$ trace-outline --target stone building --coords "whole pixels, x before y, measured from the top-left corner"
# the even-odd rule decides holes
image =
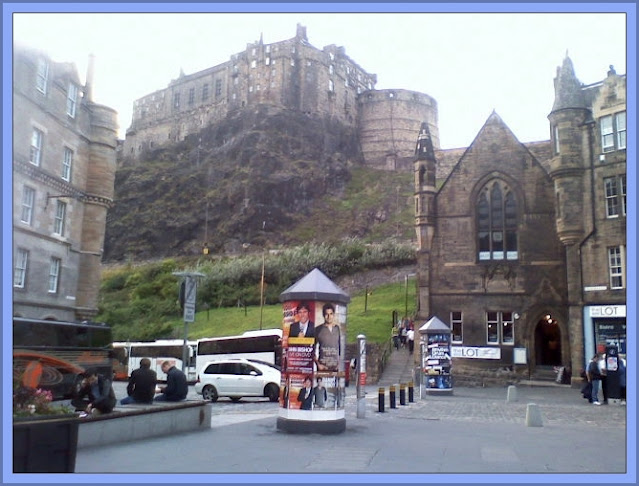
[[[414,162],[416,227],[418,240],[418,322],[436,316],[451,327],[453,366],[458,375],[510,371],[532,376],[547,375],[556,366],[571,367],[573,380],[580,380],[579,373],[596,351],[603,351],[606,345],[617,345],[621,354],[626,352],[626,77],[617,75],[612,67],[602,82],[585,86],[578,81],[571,61],[567,56],[555,77],[555,99],[548,117],[551,137],[549,141],[522,145],[497,113],[491,114],[470,146],[461,153],[455,150],[456,162],[451,165],[447,151],[435,151],[427,123],[422,126],[418,139]]]
[[[112,203],[116,162],[117,124],[115,110],[95,103],[92,98],[93,62],[91,58],[85,85],[81,85],[75,64],[55,62],[38,50],[16,46],[13,55],[13,315],[30,318],[73,321],[90,319],[97,314],[97,301],[100,282],[101,261],[107,210]]]
[[[429,124],[435,147],[439,147],[436,100],[426,94],[404,90],[374,90],[378,76],[369,73],[347,56],[343,47],[329,45],[320,50],[309,44],[305,27],[298,24],[296,36],[290,39],[266,45],[262,40],[248,44],[245,51],[231,55],[229,61],[190,75],[181,74],[164,89],[153,92],[135,101],[131,126],[127,129],[122,155],[134,159],[144,152],[163,145],[183,140],[186,136],[197,133],[207,125],[223,120],[230,113],[263,105],[293,110],[309,115],[329,116],[349,126],[358,128],[364,157],[367,164],[380,168],[412,170],[414,143],[422,120]]]

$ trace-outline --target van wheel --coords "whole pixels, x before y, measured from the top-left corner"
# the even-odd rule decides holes
[[[265,390],[265,396],[268,397],[271,402],[275,402],[279,400],[279,388],[277,385],[273,384],[268,384]]]
[[[218,394],[216,390],[213,386],[208,385],[203,388],[202,393],[204,401],[205,400],[209,400],[212,402],[216,402],[218,398]]]

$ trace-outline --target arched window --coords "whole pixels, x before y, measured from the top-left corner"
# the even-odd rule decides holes
[[[517,206],[514,194],[502,181],[496,181],[488,184],[481,190],[477,203],[477,231],[478,259],[482,261],[518,260],[517,241]]]

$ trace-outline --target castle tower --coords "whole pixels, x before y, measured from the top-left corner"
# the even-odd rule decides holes
[[[415,151],[414,167],[415,211],[416,216],[415,223],[419,253],[417,273],[418,296],[419,296],[418,314],[420,318],[428,318],[430,306],[429,278],[430,260],[431,247],[434,234],[435,225],[436,163],[431,135],[428,123],[423,122],[420,129]]]
[[[389,170],[410,170],[413,162],[413,149],[416,136],[419,132],[420,123],[425,122],[428,126],[434,148],[439,148],[438,115],[437,103],[435,99],[425,94],[407,90],[396,89],[367,91],[359,96],[358,101],[360,112],[359,129],[362,152],[368,166]]]
[[[549,172],[554,184],[557,234],[565,248],[568,282],[568,309],[572,367],[577,370],[583,363],[582,293],[581,289],[582,275],[580,251],[580,243],[591,228],[593,223],[591,215],[583,209],[590,207],[592,202],[587,200],[592,188],[586,175],[592,159],[592,145],[594,122],[591,112],[587,105],[581,84],[576,77],[571,59],[567,55],[561,67],[557,68],[557,75],[554,81],[555,98],[552,110],[548,117],[550,122],[552,155]]]
[[[83,217],[78,270],[78,282],[76,298],[76,313],[78,318],[90,320],[96,315],[101,273],[101,264],[106,225],[107,210],[113,203],[116,164],[117,126],[117,112],[111,108],[94,103],[90,95],[85,102],[91,114],[91,137],[88,142],[88,157]],[[91,94],[93,77],[93,58],[91,58],[85,91]]]

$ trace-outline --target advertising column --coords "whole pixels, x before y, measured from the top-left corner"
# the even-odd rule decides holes
[[[451,368],[452,363],[451,352],[451,332],[449,327],[435,316],[419,328],[422,357],[422,384],[427,394],[452,394],[453,389],[452,384]]]
[[[345,430],[345,414],[344,410],[345,392],[345,357],[347,304],[351,298],[317,269],[314,270],[280,295],[280,299],[283,303],[282,362],[282,377],[279,414],[277,423],[278,429],[294,433],[337,433]]]

